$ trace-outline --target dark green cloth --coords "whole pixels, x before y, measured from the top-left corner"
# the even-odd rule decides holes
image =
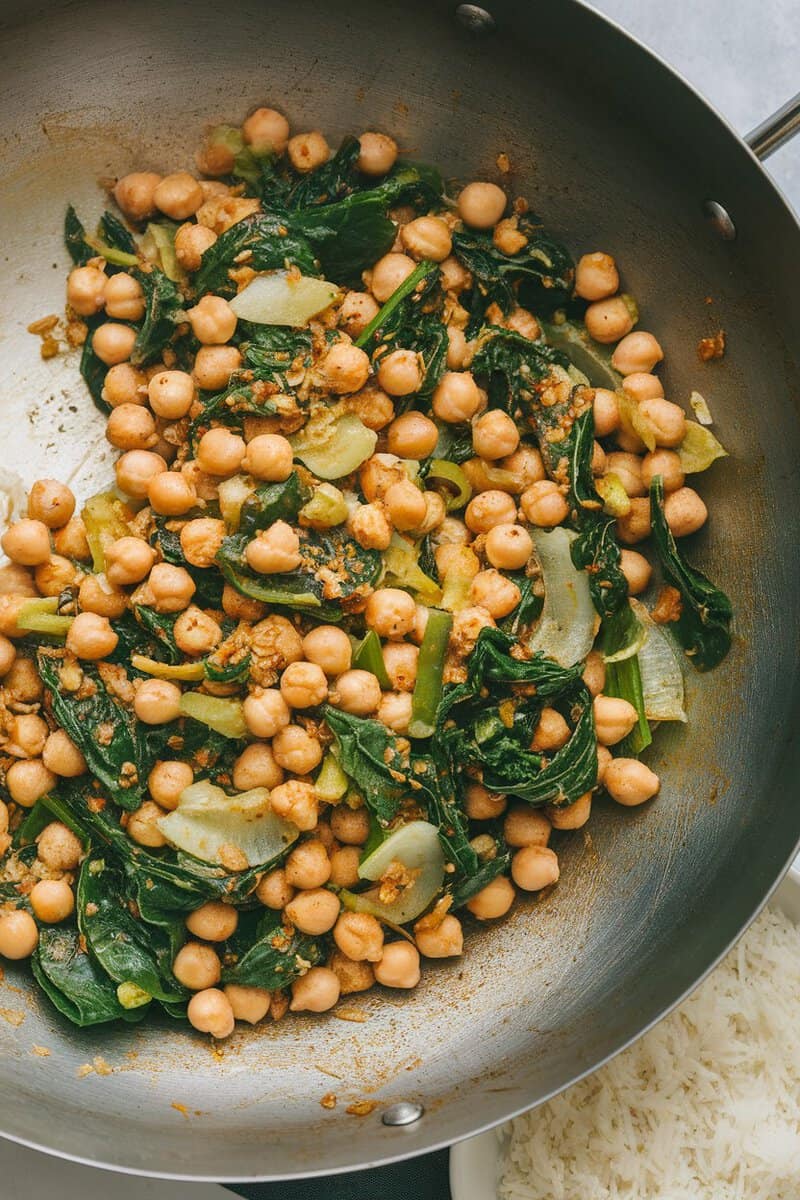
[[[445,1150],[380,1168],[297,1181],[233,1186],[232,1191],[248,1200],[450,1200],[448,1176],[449,1152]]]

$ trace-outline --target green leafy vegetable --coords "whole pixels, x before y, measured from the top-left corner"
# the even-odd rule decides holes
[[[638,656],[635,652],[622,657],[622,652],[627,648],[636,647],[641,628],[631,606],[627,605],[622,609],[606,618],[603,625],[601,647],[609,656],[606,661],[606,682],[604,688],[605,694],[626,700],[637,710],[637,724],[616,749],[618,753],[635,757],[652,742],[652,733],[647,719]]]
[[[594,446],[594,419],[592,407],[588,407],[575,421],[571,441],[570,474],[570,491],[574,525],[579,534],[571,549],[573,562],[577,568],[587,570],[592,600],[597,611],[602,617],[615,612],[625,605],[628,594],[627,581],[621,567],[621,550],[617,540],[615,519],[603,514],[603,503],[595,488],[591,465]]]
[[[145,299],[145,313],[137,334],[130,361],[137,365],[146,365],[160,357],[175,333],[176,315],[183,307],[183,297],[177,285],[162,271],[154,266],[148,271],[137,269],[131,272],[143,288]]]
[[[255,213],[237,222],[219,236],[215,243],[205,251],[194,281],[198,294],[209,292],[225,295],[233,295],[236,289],[229,277],[229,270],[246,255],[246,264],[256,271],[265,271],[297,266],[303,275],[320,275],[320,270],[311,244],[302,229],[290,230],[288,222],[282,217],[267,213]],[[338,278],[334,271],[331,277]]]
[[[266,989],[270,991],[285,987],[309,968],[322,960],[324,953],[324,943],[294,930],[287,933],[280,913],[268,911],[258,916],[247,914],[241,918],[235,937],[228,943],[226,961],[230,961],[223,971],[222,982]]]
[[[114,984],[89,955],[81,949],[77,929],[73,926],[45,926],[40,929],[38,945],[31,959],[32,970],[39,985],[57,1009],[75,1025],[86,1027],[122,1018],[130,1020],[133,1014],[126,1011],[119,1002]],[[138,1010],[138,1015],[143,1015],[143,1010]]]
[[[383,826],[388,825],[396,815],[402,799],[412,796],[420,786],[413,777],[410,761],[400,753],[395,736],[381,723],[375,720],[354,716],[326,704],[323,708],[325,719],[335,738],[337,758],[346,775],[353,781],[367,806]]]

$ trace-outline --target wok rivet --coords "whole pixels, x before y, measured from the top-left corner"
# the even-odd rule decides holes
[[[480,6],[468,3],[460,3],[455,10],[455,15],[460,24],[468,31],[474,34],[483,35],[490,33],[496,28],[496,21],[489,11]]]
[[[733,241],[737,235],[736,227],[728,211],[717,201],[710,199],[704,201],[702,206],[704,215],[714,231],[722,240]]]
[[[418,1103],[406,1101],[401,1101],[389,1106],[383,1113],[381,1118],[384,1125],[395,1127],[411,1125],[420,1119],[424,1113],[424,1107]]]

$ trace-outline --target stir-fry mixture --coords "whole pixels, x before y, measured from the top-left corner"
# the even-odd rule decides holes
[[[520,893],[539,893],[558,882],[560,840],[587,823],[595,797],[638,806],[657,795],[660,779],[640,758],[658,721],[684,721],[681,647],[694,669],[712,668],[730,648],[730,601],[685,559],[680,540],[705,524],[707,507],[686,479],[724,454],[698,394],[692,421],[653,373],[664,356],[655,336],[637,329],[637,308],[609,254],[589,251],[577,261],[493,181],[445,185],[434,168],[402,160],[392,138],[376,131],[346,138],[334,154],[320,131],[293,135],[279,111],[258,108],[240,127],[214,127],[196,158],[200,174],[133,172],[112,187],[121,218],[108,210],[92,235],[68,209],[67,331],[82,348],[81,371],[119,455],[108,490],[79,504],[69,487],[47,478],[32,485],[25,515],[4,532],[0,604],[1,955],[30,961],[36,981],[57,1010],[77,1025],[140,1019],[157,1007],[220,1039],[242,1022],[333,1009],[340,997],[372,988],[414,989],[424,960],[461,956],[464,922],[502,919]]]

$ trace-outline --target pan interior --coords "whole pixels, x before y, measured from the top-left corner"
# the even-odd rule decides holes
[[[796,755],[798,431],[796,405],[798,230],[778,196],[720,121],[666,70],[589,11],[565,0],[492,4],[499,30],[482,39],[458,26],[447,3],[352,0],[347,6],[304,0],[183,5],[98,3],[5,6],[0,118],[4,165],[0,186],[3,465],[30,483],[40,475],[68,478],[82,497],[109,480],[110,456],[73,359],[43,362],[27,324],[62,307],[66,261],[59,230],[68,200],[91,220],[102,206],[96,180],[137,168],[190,168],[205,123],[239,119],[259,102],[284,108],[294,130],[322,127],[331,139],[367,128],[387,129],[410,155],[439,163],[452,178],[497,177],[496,155],[511,158],[510,191],[524,196],[576,253],[603,248],[616,256],[642,309],[641,327],[654,330],[666,348],[666,394],[684,403],[693,387],[705,394],[730,457],[701,482],[713,517],[691,552],[735,598],[736,649],[713,676],[687,675],[690,725],[660,731],[649,759],[664,779],[660,798],[640,812],[598,803],[588,831],[561,840],[562,882],[542,903],[522,905],[499,927],[471,931],[465,960],[427,969],[416,993],[358,997],[329,1019],[290,1020],[234,1036],[218,1054],[174,1025],[81,1033],[65,1027],[30,991],[25,973],[8,969],[0,997],[0,1127],[5,1134],[65,1154],[136,1171],[222,1179],[261,1178],[336,1170],[418,1152],[462,1136],[547,1096],[636,1035],[702,974],[752,914],[792,853],[800,827],[792,780]],[[736,243],[718,242],[703,223],[701,201],[710,195],[727,205],[740,231]],[[401,1098],[423,1102],[425,1118],[405,1130],[380,1123],[382,1107]],[[695,343],[723,327],[729,348],[723,361],[701,366]],[[348,1104],[376,1100],[369,1116],[347,1115]],[[318,1103],[330,1091],[339,1101],[331,1112]]]

